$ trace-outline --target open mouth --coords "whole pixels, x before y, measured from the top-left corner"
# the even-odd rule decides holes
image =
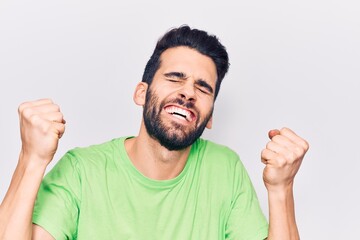
[[[166,106],[164,109],[166,112],[180,119],[187,120],[185,121],[191,122],[195,120],[196,118],[195,114],[191,111],[190,110],[178,107],[179,106],[169,105],[171,106]]]

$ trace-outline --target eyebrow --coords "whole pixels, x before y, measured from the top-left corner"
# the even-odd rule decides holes
[[[175,78],[186,79],[187,77],[185,73],[181,72],[168,72],[170,73],[165,73],[164,76],[170,78]]]
[[[188,78],[185,73],[181,72],[168,72],[170,73],[165,73],[164,76],[170,78],[176,78],[180,79],[185,80]],[[205,88],[212,94],[214,91],[212,87],[204,80],[202,79],[197,79],[195,83],[200,86]]]

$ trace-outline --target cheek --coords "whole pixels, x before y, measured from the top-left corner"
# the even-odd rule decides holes
[[[202,106],[198,106],[198,108],[200,112],[201,117],[200,121],[203,121],[211,117],[213,112],[213,104],[203,104]]]
[[[174,92],[170,89],[170,87],[163,85],[159,85],[155,88],[157,89],[152,89],[153,96],[154,95],[155,95],[160,99],[164,99],[166,98]]]
[[[208,97],[207,100],[205,97],[203,100],[200,107],[201,107],[202,111],[204,111],[204,113],[209,114],[207,113],[212,112],[214,105],[214,103],[213,98]]]

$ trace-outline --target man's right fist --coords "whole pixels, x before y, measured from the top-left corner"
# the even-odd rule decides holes
[[[65,130],[65,121],[58,105],[54,104],[51,99],[42,99],[36,101],[26,102],[21,104],[18,109],[19,114],[21,138],[22,142],[22,154],[32,160],[39,161],[38,163],[47,165],[52,159],[57,149],[59,139],[61,138]]]

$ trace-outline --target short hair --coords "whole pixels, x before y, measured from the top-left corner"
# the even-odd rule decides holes
[[[211,35],[204,31],[203,30],[193,29],[186,25],[183,25],[178,28],[174,28],[164,34],[164,36],[159,39],[157,43],[153,53],[147,63],[144,72],[142,80],[150,85],[156,72],[159,68],[161,63],[160,61],[160,57],[163,52],[168,49],[180,46],[185,46],[196,50],[200,53],[211,58],[215,64],[217,73],[217,77],[215,91],[215,100],[219,92],[221,83],[227,72],[229,67],[229,61],[228,54],[225,47],[221,44],[219,40],[215,35]]]

